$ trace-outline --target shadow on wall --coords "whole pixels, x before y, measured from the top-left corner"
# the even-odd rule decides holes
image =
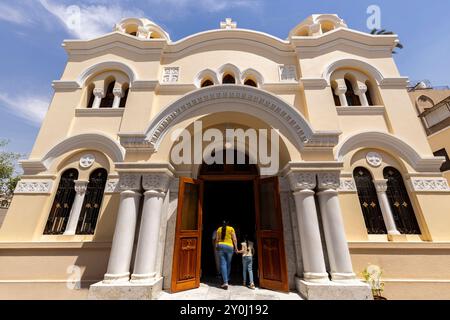
[[[8,209],[6,208],[0,208],[0,229],[2,225],[7,213]]]

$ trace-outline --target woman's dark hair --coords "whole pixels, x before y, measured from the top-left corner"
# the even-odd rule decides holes
[[[221,237],[222,242],[225,238],[226,234],[226,229],[228,225],[228,222],[224,220],[222,223],[221,236]]]

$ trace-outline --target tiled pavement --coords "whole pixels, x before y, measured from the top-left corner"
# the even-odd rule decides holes
[[[257,288],[253,290],[243,286],[230,285],[228,291],[214,285],[210,285],[202,283],[199,288],[187,291],[172,294],[165,291],[161,293],[158,299],[161,300],[302,300],[301,296],[297,293],[293,292],[287,293],[283,293]]]

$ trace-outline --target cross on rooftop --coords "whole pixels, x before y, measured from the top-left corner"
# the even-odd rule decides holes
[[[237,28],[237,23],[233,21],[232,22],[232,18],[227,18],[226,17],[225,22],[221,22],[220,25],[221,29],[233,29]]]

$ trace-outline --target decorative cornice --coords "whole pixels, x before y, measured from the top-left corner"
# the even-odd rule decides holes
[[[171,175],[170,175],[166,173],[149,173],[143,175],[143,179],[142,182],[144,190],[149,191],[159,192],[166,193],[169,187],[171,178]]]
[[[336,171],[338,172],[320,172],[317,174],[318,178],[318,188],[321,190],[327,190],[329,189],[338,190],[340,186],[340,172]]]
[[[52,190],[53,182],[52,180],[35,180],[31,181],[25,180],[21,180],[23,181],[19,181],[14,192],[14,194],[50,194]]]
[[[340,178],[340,185],[338,189],[339,192],[342,193],[353,193],[357,192],[356,184],[353,178]]]
[[[126,191],[130,190],[133,191],[137,191],[141,189],[141,174],[139,173],[122,173],[118,175],[120,176],[119,183],[119,189],[122,191]]]
[[[43,172],[47,170],[47,168],[43,163],[42,161],[38,160],[21,160],[20,159],[19,164],[22,168],[24,172],[24,175],[35,175],[39,173]]]
[[[153,146],[150,142],[146,140],[146,136],[144,134],[134,133],[119,133],[120,140],[120,144],[128,150],[130,151],[137,152],[151,152],[155,151]]]
[[[385,107],[383,106],[371,106],[365,107],[367,106],[346,106],[344,107],[336,107],[336,108],[338,115],[384,115],[385,111]]]
[[[380,180],[373,180],[373,183],[375,187],[377,192],[379,193],[386,192],[388,187],[387,184],[388,180],[386,179],[382,179]]]
[[[123,108],[94,108],[96,109],[90,108],[78,108],[76,109],[75,110],[75,116],[78,117],[122,117],[124,113],[125,109]]]
[[[304,190],[313,190],[316,186],[316,174],[312,172],[292,172],[287,175],[290,184],[291,190],[295,192],[297,191]]]
[[[155,80],[135,80],[131,85],[130,90],[133,91],[154,91],[159,85],[159,81]]]
[[[320,78],[301,78],[300,81],[303,86],[304,89],[307,90],[322,90],[328,87],[328,84],[326,79]]]
[[[105,187],[105,194],[107,194],[120,193],[119,184],[119,179],[108,179],[108,180]]]
[[[56,80],[52,82],[52,86],[56,93],[57,92],[63,92],[74,91],[80,89],[81,89],[81,87],[77,81],[76,81]]]
[[[446,179],[444,178],[411,178],[410,181],[411,187],[412,185],[412,190],[416,192],[450,192],[450,188]]]
[[[408,84],[408,77],[394,77],[390,78],[385,78],[381,81],[380,86],[381,88],[386,89],[406,89],[406,88]]]

